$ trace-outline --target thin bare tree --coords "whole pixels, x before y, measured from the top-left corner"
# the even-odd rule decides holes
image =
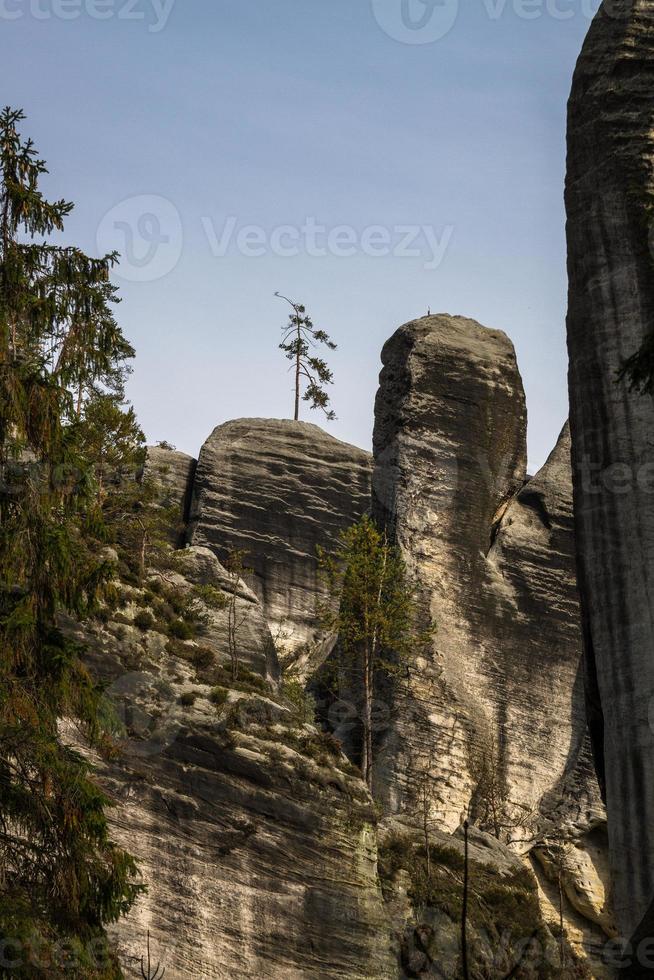
[[[165,967],[160,966],[158,961],[153,970],[151,963],[150,940],[150,934],[148,929],[147,936],[147,957],[143,956],[141,958],[141,974],[144,980],[162,980],[165,974]],[[146,958],[147,960],[147,968],[146,965]]]

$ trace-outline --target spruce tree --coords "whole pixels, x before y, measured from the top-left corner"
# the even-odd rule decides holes
[[[330,422],[336,418],[334,411],[329,408],[330,399],[324,385],[333,384],[333,374],[324,359],[311,353],[311,349],[321,343],[331,350],[336,350],[337,346],[323,330],[314,328],[311,318],[307,315],[305,306],[294,302],[277,292],[275,295],[285,300],[293,309],[287,325],[282,328],[283,338],[279,346],[291,362],[294,373],[294,420],[298,421],[301,394],[303,382],[306,386],[301,399],[310,403],[310,408],[322,410]]]
[[[340,653],[347,671],[361,690],[361,721],[362,725],[361,764],[362,777],[371,789],[373,776],[373,709],[381,675],[396,675],[411,648],[425,645],[433,630],[429,627],[421,631],[418,627],[418,607],[414,591],[408,579],[405,565],[398,548],[390,542],[385,531],[380,531],[369,516],[364,516],[359,523],[342,532],[337,550],[331,555],[318,548],[319,569],[326,584],[327,598],[320,610],[321,628],[338,633]]]
[[[22,112],[5,108],[0,119],[0,937],[13,941],[34,931],[45,940],[62,935],[83,938],[102,935],[103,926],[127,911],[141,888],[133,859],[110,840],[106,817],[107,799],[95,782],[87,762],[62,732],[74,724],[92,744],[102,744],[99,721],[100,693],[83,664],[79,647],[60,630],[61,613],[83,618],[94,611],[111,571],[110,564],[98,557],[102,528],[96,449],[82,438],[85,402],[93,390],[112,390],[125,362],[133,354],[110,309],[117,298],[109,277],[116,255],[91,258],[75,247],[51,243],[50,234],[61,231],[73,205],[65,200],[47,201],[40,189],[41,179],[47,172],[32,143],[19,135]],[[24,951],[13,977],[58,976],[56,967],[41,973]],[[99,973],[88,965],[67,976],[118,976],[119,972]]]

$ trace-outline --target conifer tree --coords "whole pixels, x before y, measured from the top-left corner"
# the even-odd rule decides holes
[[[373,766],[373,708],[380,676],[396,674],[409,651],[415,646],[424,644],[432,632],[431,628],[422,631],[417,627],[418,611],[414,591],[408,580],[405,565],[397,547],[389,542],[386,532],[380,531],[369,516],[364,516],[360,522],[342,533],[338,548],[331,556],[319,548],[318,557],[320,570],[327,586],[327,598],[320,611],[321,627],[338,634],[341,653],[361,689],[362,695],[361,721],[362,725],[361,770],[363,779],[372,788]]]
[[[62,612],[82,618],[94,610],[111,569],[98,555],[97,541],[102,535],[98,451],[83,435],[85,401],[93,390],[113,390],[125,360],[133,355],[110,310],[117,297],[108,277],[117,255],[91,258],[75,247],[51,243],[51,233],[61,231],[73,205],[63,200],[48,202],[40,190],[41,179],[47,172],[32,143],[19,135],[22,112],[6,108],[0,115],[0,936],[14,940],[22,925],[46,936],[102,934],[103,925],[127,911],[141,888],[133,859],[110,841],[105,813],[108,801],[94,781],[86,761],[61,734],[61,726],[73,721],[92,743],[100,744],[99,692],[81,661],[79,648],[58,628]],[[17,977],[41,975],[26,963],[13,974]],[[80,975],[95,976],[89,968]]]
[[[294,421],[299,419],[300,399],[303,383],[307,384],[301,399],[310,403],[310,408],[322,410],[330,422],[336,418],[334,411],[329,408],[330,399],[324,385],[333,384],[333,374],[325,360],[311,353],[311,349],[321,343],[331,350],[336,350],[337,346],[329,337],[325,331],[315,328],[303,305],[294,302],[277,292],[275,295],[287,301],[293,310],[286,325],[283,329],[283,339],[279,346],[284,351],[294,370]]]

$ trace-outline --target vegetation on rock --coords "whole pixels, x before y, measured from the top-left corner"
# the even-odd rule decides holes
[[[110,476],[136,448],[134,416],[124,413],[125,440],[110,451],[99,435],[99,417],[120,411],[125,363],[134,354],[115,321],[111,306],[118,299],[108,277],[117,255],[91,258],[75,247],[52,244],[47,238],[62,229],[73,205],[65,201],[47,202],[38,186],[47,169],[29,140],[22,140],[18,128],[24,114],[7,108],[0,115],[0,862],[0,934],[17,951],[16,977],[42,975],[24,946],[29,933],[42,948],[39,962],[53,959],[57,938],[71,936],[81,946],[102,938],[102,927],[127,911],[142,888],[133,858],[110,841],[106,817],[107,799],[93,779],[87,762],[61,733],[62,720],[76,724],[90,742],[103,749],[99,691],[82,663],[79,647],[58,628],[61,612],[83,618],[96,610],[112,575],[112,562],[101,556],[109,535],[102,511]],[[72,976],[116,976],[115,964],[99,971],[86,963]]]
[[[289,315],[289,323],[283,328],[283,339],[279,346],[291,362],[294,369],[294,420],[299,420],[299,404],[303,380],[306,384],[302,399],[310,403],[310,408],[322,410],[330,421],[335,419],[335,413],[329,407],[330,399],[324,385],[333,384],[333,375],[325,360],[311,353],[311,348],[323,343],[329,350],[335,350],[337,345],[331,341],[326,331],[314,328],[312,320],[307,314],[304,305],[296,303],[278,293],[276,295],[284,299],[292,306],[293,313]]]
[[[414,592],[407,578],[405,565],[397,547],[389,542],[386,532],[380,531],[369,516],[365,517],[341,534],[338,548],[331,556],[319,549],[319,565],[327,587],[328,599],[321,605],[321,624],[324,629],[338,634],[340,657],[362,691],[362,724],[361,773],[368,786],[372,786],[373,764],[373,705],[380,676],[397,674],[404,656],[413,646],[425,643],[430,631],[422,632],[417,629],[418,610]]]

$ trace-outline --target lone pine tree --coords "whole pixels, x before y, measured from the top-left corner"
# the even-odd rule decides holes
[[[299,420],[300,397],[305,401],[309,402],[312,409],[321,409],[330,421],[335,419],[335,412],[329,408],[330,399],[324,385],[333,384],[333,375],[325,360],[311,353],[311,349],[321,343],[331,350],[336,350],[337,346],[329,337],[325,331],[315,328],[303,305],[294,302],[277,292],[275,295],[285,300],[292,308],[288,323],[283,329],[283,339],[279,346],[286,354],[287,359],[291,361],[295,379],[294,420]],[[307,385],[301,397],[303,382]]]
[[[417,625],[418,609],[414,591],[408,580],[405,565],[397,547],[389,542],[386,532],[380,531],[369,516],[364,516],[359,523],[342,532],[337,550],[331,555],[319,548],[318,555],[319,568],[326,585],[327,598],[319,612],[322,628],[338,634],[340,655],[347,672],[361,692],[361,720],[362,724],[361,773],[368,786],[372,787],[373,765],[373,712],[380,676],[398,674],[409,651],[417,645],[424,645],[432,632],[431,628],[420,630]]]
[[[0,115],[0,936],[15,942],[24,934],[38,934],[46,944],[61,935],[78,940],[103,934],[103,926],[127,911],[141,889],[134,860],[110,840],[106,817],[107,799],[93,779],[88,764],[60,732],[72,723],[93,744],[102,746],[100,692],[82,663],[79,647],[58,628],[62,612],[81,618],[92,613],[111,574],[111,565],[100,556],[102,487],[90,439],[84,439],[84,398],[94,388],[111,390],[132,352],[110,310],[117,297],[108,277],[117,255],[91,258],[75,247],[52,244],[50,234],[61,230],[74,205],[63,200],[47,202],[38,186],[47,169],[29,140],[22,140],[18,128],[24,114],[7,108]],[[54,967],[42,971],[24,956],[11,976],[58,976]],[[101,976],[88,962],[67,976]],[[103,977],[121,975],[116,966],[102,970]]]

